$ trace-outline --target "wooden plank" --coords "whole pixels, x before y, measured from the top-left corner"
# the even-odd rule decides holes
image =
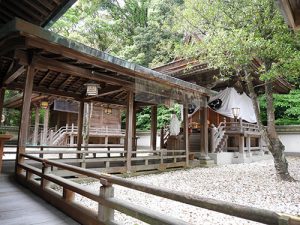
[[[0,224],[10,225],[23,224],[29,224],[36,225],[40,224],[47,225],[53,224],[62,225],[79,225],[79,224],[63,213],[53,207],[49,205],[43,200],[38,197],[32,193],[27,189],[21,186],[11,177],[2,175],[0,178]]]

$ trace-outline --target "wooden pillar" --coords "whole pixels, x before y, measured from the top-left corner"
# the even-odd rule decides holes
[[[133,149],[131,150],[136,151],[137,151],[137,143],[136,128],[137,117],[136,115],[137,111],[137,107],[134,101],[133,114],[133,122],[132,126],[133,132]],[[133,152],[132,157],[136,157],[136,155],[138,154],[134,153]]]
[[[30,112],[31,98],[33,86],[34,74],[34,67],[30,65],[27,68],[25,86],[24,85],[23,97],[21,115],[21,120],[19,129],[18,142],[16,158],[16,168],[17,170],[17,164],[21,162],[22,162],[22,160],[20,156],[21,153],[25,153],[27,139],[28,131],[27,127],[29,122]],[[14,171],[17,173],[21,171]]]
[[[154,151],[156,150],[157,140],[157,106],[152,106],[151,109],[151,136],[150,145],[150,149]]]
[[[45,109],[45,113],[43,123],[43,145],[47,145],[48,144],[47,141],[48,134],[49,120],[49,113],[50,109],[48,108],[51,106],[49,106]]]
[[[5,92],[5,88],[1,88],[0,91],[0,123],[1,123],[3,111],[4,103]]]
[[[238,136],[239,140],[239,155],[238,159],[239,157],[239,162],[242,162],[240,163],[244,162],[245,157],[244,150],[244,146],[245,142],[244,140],[245,138],[243,134],[242,134]]]
[[[84,102],[82,101],[80,101],[79,108],[77,124],[78,129],[77,130],[77,150],[81,150],[82,143],[83,139],[82,133],[83,129],[83,124],[84,108]],[[78,155],[78,158],[80,158],[80,155]]]
[[[205,96],[203,99],[203,106],[201,111],[200,112],[200,117],[201,135],[200,154],[200,158],[203,159],[209,159],[208,154],[208,121],[207,123],[208,118],[207,107],[207,99]]]
[[[246,144],[249,158],[250,157],[252,156],[251,147],[251,138],[249,134],[246,138]]]
[[[134,109],[134,94],[132,91],[128,91],[127,97],[127,101],[126,120],[126,128],[125,143],[126,159],[126,163],[127,173],[130,173],[131,171],[131,161],[133,145],[133,127]]]
[[[37,145],[38,141],[39,124],[40,110],[40,109],[38,105],[36,105],[35,110],[35,121],[34,128],[33,141],[33,145]]]
[[[184,106],[183,113],[183,125],[184,123],[183,128],[184,142],[184,146],[186,153],[185,151],[186,155],[186,166],[189,166],[189,141],[188,128],[189,124],[188,113],[188,107],[186,106]]]

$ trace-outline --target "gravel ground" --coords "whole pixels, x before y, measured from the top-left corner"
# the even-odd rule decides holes
[[[129,178],[127,179],[182,192],[194,194],[202,197],[206,197],[266,209],[272,210],[281,213],[286,213],[296,215],[300,215],[300,182],[283,182],[278,180],[275,175],[274,165],[272,160],[267,160],[249,164],[240,164],[220,166],[212,168],[198,168],[168,172],[152,175],[148,175]],[[181,219],[192,224],[259,224],[254,222],[233,217],[204,209],[198,208],[184,204],[143,193],[115,185],[115,196],[131,203],[146,207],[152,210]],[[296,179],[300,181],[300,158],[292,157],[288,157],[290,174]],[[137,220],[118,212],[115,212],[115,220],[127,225],[146,224]],[[76,194],[76,200],[89,207],[97,210],[97,204]],[[97,191],[99,190],[99,183],[86,183],[87,188]]]

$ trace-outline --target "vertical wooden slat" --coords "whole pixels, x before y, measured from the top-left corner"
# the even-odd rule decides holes
[[[157,138],[157,106],[152,106],[151,109],[151,136],[150,145],[150,149],[155,151],[156,150]]]
[[[208,122],[207,103],[207,99],[205,96],[203,99],[203,106],[201,111],[199,112],[201,113],[200,117],[201,135],[200,156],[202,158],[207,159],[208,157]]]
[[[29,122],[31,99],[33,85],[34,75],[34,67],[30,65],[27,68],[25,86],[24,85],[23,97],[21,115],[21,120],[19,129],[18,142],[16,160],[16,164],[22,161],[20,155],[21,153],[25,153],[28,131],[27,127]],[[17,169],[16,172],[18,172]]]
[[[127,100],[126,122],[126,137],[125,135],[126,143],[125,147],[126,153],[126,163],[127,173],[130,173],[131,171],[131,159],[132,155],[133,139],[133,123],[134,105],[134,94],[132,91],[128,91]]]
[[[189,124],[188,115],[188,107],[186,106],[184,106],[183,113],[183,122],[184,126],[183,128],[184,142],[184,146],[186,153],[186,166],[189,166],[189,141],[188,128]]]
[[[34,130],[33,141],[33,145],[37,145],[38,139],[39,126],[39,122],[40,110],[38,104],[35,108],[35,121]]]
[[[78,120],[77,119],[78,125],[77,123],[78,128],[77,133],[77,150],[81,150],[82,143],[83,139],[82,135],[83,127],[83,123],[84,107],[84,103],[82,100],[79,105]],[[78,157],[79,159],[79,154]]]
[[[43,145],[47,145],[48,144],[47,141],[48,134],[49,118],[49,105],[46,110],[45,108],[45,111],[43,123]]]

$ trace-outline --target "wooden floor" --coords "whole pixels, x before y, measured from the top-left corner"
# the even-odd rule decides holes
[[[79,225],[79,224],[43,200],[36,196],[31,192],[17,183],[12,176],[4,175],[0,175],[0,224],[3,225]]]

